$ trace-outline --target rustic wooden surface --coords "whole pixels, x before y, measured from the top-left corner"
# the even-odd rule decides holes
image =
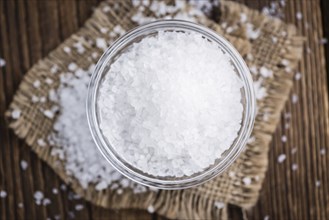
[[[80,199],[73,199],[70,189],[60,191],[57,195],[52,193],[53,188],[60,188],[62,182],[51,169],[38,159],[35,154],[31,152],[24,142],[18,139],[7,127],[4,117],[4,113],[10,102],[25,72],[35,63],[58,45],[71,34],[75,32],[92,13],[92,8],[96,6],[100,0],[0,0],[0,57],[5,59],[7,64],[4,68],[0,68],[0,190],[5,190],[9,195],[5,198],[0,198],[0,219],[42,219],[53,218],[58,215],[63,219],[124,219],[138,219],[147,220],[166,219],[160,216],[153,215],[141,210],[106,210],[92,205]],[[269,155],[269,168],[259,201],[253,209],[244,212],[237,207],[230,207],[229,211],[231,219],[240,219],[244,217],[250,219],[287,219],[329,219],[329,148],[328,93],[327,78],[325,62],[324,47],[320,42],[323,37],[323,30],[328,37],[329,28],[322,28],[329,25],[328,14],[329,4],[327,0],[286,0],[285,20],[297,25],[299,29],[307,38],[303,59],[299,67],[302,74],[301,80],[295,82],[292,94],[298,95],[298,101],[294,104],[290,99],[282,115],[282,120],[273,138]],[[52,204],[46,207],[35,205],[33,194],[38,190],[44,192],[45,196],[51,199]],[[269,4],[269,0],[238,0],[253,8],[261,8]],[[25,171],[21,170],[20,165],[21,159],[27,161],[29,166]],[[280,154],[284,154],[288,157],[283,163],[279,164],[277,158]],[[79,212],[74,210],[76,204],[82,204],[85,208]],[[296,12],[302,12],[303,20],[296,20]],[[294,172],[291,167],[294,162],[299,168]],[[282,142],[282,135],[287,136],[287,142]],[[286,119],[287,113],[291,113],[291,120]],[[292,149],[296,149],[296,153],[291,153]],[[323,155],[323,149],[328,150]],[[328,55],[329,48],[326,44]],[[285,128],[288,122],[289,128]]]

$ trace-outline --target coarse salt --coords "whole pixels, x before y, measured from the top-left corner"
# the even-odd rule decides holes
[[[42,83],[38,80],[37,80],[33,82],[33,86],[36,88],[39,88],[41,84]]]
[[[149,207],[148,205],[147,211],[152,214],[152,212],[153,214],[155,210],[153,206],[151,204]]]
[[[221,154],[230,147],[236,137],[241,125],[243,107],[241,103],[241,92],[242,84],[236,73],[229,56],[224,54],[215,44],[206,40],[198,33],[159,32],[158,36],[145,38],[141,42],[133,44],[130,49],[119,56],[110,69],[100,87],[97,106],[100,112],[100,127],[104,136],[112,143],[118,153],[131,164],[146,173],[157,176],[182,176],[200,172],[214,163]],[[204,147],[200,151],[200,146]]]
[[[0,68],[5,66],[6,65],[6,61],[4,59],[0,58]]]
[[[7,196],[7,192],[3,190],[0,190],[0,198],[6,198]]]
[[[20,165],[22,170],[26,170],[28,168],[28,164],[25,160],[21,160]]]
[[[282,154],[278,156],[278,163],[282,163],[286,158],[286,155],[284,154]]]
[[[11,117],[14,119],[16,119],[20,118],[21,114],[21,110],[17,109],[14,109],[11,114]]]
[[[250,185],[252,181],[250,177],[244,177],[242,180],[245,185]]]
[[[225,207],[225,203],[218,201],[217,200],[214,204],[217,209],[221,209]]]

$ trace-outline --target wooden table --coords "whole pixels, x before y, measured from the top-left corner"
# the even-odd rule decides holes
[[[165,218],[139,210],[122,210],[118,211],[102,209],[80,199],[72,198],[73,193],[68,189],[56,195],[51,192],[54,187],[59,188],[62,182],[56,174],[33,154],[23,141],[18,139],[7,127],[4,117],[4,113],[26,71],[35,63],[58,45],[66,38],[77,30],[92,13],[92,8],[98,5],[101,0],[0,0],[0,57],[6,60],[6,67],[0,69],[0,190],[5,190],[9,195],[5,198],[0,198],[0,219],[45,219],[50,216],[53,220],[56,215],[63,219],[75,217],[75,219],[138,219],[152,220]],[[258,202],[254,208],[245,212],[236,207],[230,207],[229,212],[232,219],[263,219],[267,216],[271,219],[329,219],[329,146],[328,91],[325,59],[329,60],[328,53],[329,49],[328,44],[324,46],[320,43],[324,31],[326,36],[329,36],[329,19],[328,12],[329,1],[323,0],[286,0],[285,20],[292,23],[296,24],[300,31],[307,39],[304,52],[304,58],[299,67],[302,77],[299,81],[295,81],[292,93],[299,96],[297,103],[288,102],[282,116],[282,120],[273,138],[269,155],[269,170]],[[46,207],[35,205],[33,194],[38,190],[44,192],[45,196],[51,199],[52,204]],[[269,0],[239,0],[251,7],[260,9],[264,6],[269,4]],[[286,154],[287,158],[283,163],[279,164],[276,157],[281,154]],[[20,160],[26,160],[29,166],[24,172],[20,167]],[[82,204],[85,208],[80,211],[74,211],[75,204]],[[296,19],[296,12],[301,12],[303,16],[302,20]],[[287,117],[290,112],[289,129],[287,129]],[[282,135],[287,136],[287,142],[282,142]],[[297,164],[297,170],[292,170],[292,164]],[[323,29],[323,23],[328,27]]]

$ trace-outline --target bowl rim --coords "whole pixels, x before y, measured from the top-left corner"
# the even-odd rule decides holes
[[[103,54],[97,63],[89,83],[86,104],[87,119],[90,131],[94,141],[98,149],[105,158],[115,169],[128,178],[143,185],[160,189],[183,189],[199,185],[213,178],[223,172],[234,162],[244,149],[252,130],[254,124],[256,112],[256,101],[252,78],[249,69],[241,56],[234,46],[223,37],[214,31],[208,28],[198,24],[181,20],[159,20],[142,25],[132,29],[117,39]],[[220,45],[220,48],[230,55],[232,61],[244,85],[246,103],[239,133],[230,149],[228,154],[218,163],[211,168],[195,176],[190,176],[186,179],[172,180],[166,180],[150,177],[150,175],[142,172],[137,172],[129,167],[115,155],[116,153],[105,139],[100,129],[97,117],[97,93],[102,77],[104,69],[109,62],[111,58],[115,57],[116,53],[122,48],[137,37],[148,31],[152,30],[156,31],[158,29],[180,29],[186,31],[192,31],[200,33]]]

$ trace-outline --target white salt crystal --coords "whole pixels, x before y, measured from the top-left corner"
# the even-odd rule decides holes
[[[320,154],[323,155],[325,155],[326,151],[326,149],[325,148],[321,148],[320,150]]]
[[[285,143],[286,141],[287,143],[287,137],[288,136],[284,135],[281,137],[281,141]]]
[[[270,220],[270,216],[268,215],[266,215],[263,220]]]
[[[113,29],[113,32],[119,35],[123,35],[125,32],[125,31],[120,25],[116,25]]]
[[[0,190],[0,198],[6,198],[7,196],[7,192],[3,190]]]
[[[320,41],[321,44],[327,44],[328,43],[328,39],[326,38],[321,38]]]
[[[98,192],[99,191],[103,190],[107,188],[107,183],[103,181],[99,183],[95,186],[95,188]]]
[[[117,195],[118,193],[119,195],[123,193],[123,190],[122,189],[118,189],[117,191]]]
[[[100,127],[104,135],[111,143],[115,142],[115,147],[118,153],[133,166],[147,173],[157,176],[188,176],[194,173],[199,172],[212,165],[223,152],[230,147],[236,137],[241,125],[243,107],[241,103],[241,81],[236,75],[229,56],[225,54],[212,42],[207,41],[199,34],[193,33],[159,32],[157,37],[146,38],[135,44],[114,62],[101,85],[99,92],[98,106],[100,110]],[[199,146],[204,146],[202,152]]]
[[[100,31],[101,33],[105,34],[110,30],[108,28],[102,27],[101,26]]]
[[[21,168],[22,170],[26,170],[28,168],[28,164],[25,160],[21,160],[20,163]]]
[[[240,22],[245,23],[247,20],[247,15],[245,13],[241,13],[240,16]]]
[[[49,100],[55,102],[59,101],[58,100],[58,97],[54,89],[50,89],[48,93]]]
[[[80,211],[84,209],[84,206],[81,204],[77,204],[76,206],[75,204],[75,209],[76,211]]]
[[[44,194],[40,191],[36,191],[34,194],[34,197],[36,204],[40,205],[43,198],[44,198]]]
[[[296,104],[298,101],[298,95],[294,94],[292,95],[292,99],[291,99],[293,104]]]
[[[37,142],[38,145],[42,147],[45,147],[46,146],[46,142],[42,139],[38,139]]]
[[[214,204],[217,209],[221,209],[225,207],[225,203],[218,201],[217,200]]]
[[[101,49],[105,50],[107,48],[107,44],[104,38],[97,38],[96,41],[96,46]]]
[[[60,187],[60,188],[62,191],[66,191],[67,190],[67,186],[65,184],[61,184]]]
[[[290,61],[286,59],[282,59],[281,62],[282,65],[287,66],[288,66],[290,62],[288,62]]]
[[[52,79],[48,78],[46,78],[45,81],[48,85],[51,85],[54,81]]]
[[[53,188],[52,191],[53,194],[58,194],[58,189],[57,188]]]
[[[31,100],[32,102],[33,103],[39,102],[39,98],[37,96],[33,95],[32,96]]]
[[[277,37],[272,36],[271,39],[272,37],[272,42],[275,43],[277,43],[278,39]]]
[[[316,180],[316,184],[315,182],[316,187],[320,187],[321,185],[321,181],[320,180]]]
[[[20,204],[19,202],[17,206],[20,208],[23,208],[24,206],[24,205],[21,201]]]
[[[246,34],[248,38],[252,40],[256,40],[260,35],[261,33],[259,29],[255,29],[253,24],[249,23],[247,23],[246,26]]]
[[[251,66],[250,68],[250,72],[255,75],[259,74],[258,73],[258,71],[257,66]]]
[[[73,72],[74,71],[75,71],[78,67],[76,63],[70,63],[68,66],[68,70]]]
[[[48,198],[44,198],[42,202],[43,205],[46,206],[50,204],[51,204],[51,200]]]
[[[16,119],[20,118],[21,114],[21,110],[17,109],[14,109],[11,114],[11,117],[14,119]]]
[[[245,185],[250,185],[252,181],[250,177],[244,177],[242,180]]]
[[[286,155],[284,154],[282,154],[278,156],[278,163],[282,163],[286,158]]]
[[[262,79],[258,79],[257,81],[253,81],[253,85],[255,92],[256,98],[257,100],[261,100],[265,98],[267,96],[267,92],[265,87],[262,86]]]
[[[292,170],[295,171],[298,169],[298,165],[294,163],[292,165]]]
[[[231,171],[228,173],[229,177],[233,178],[234,176],[235,178],[235,172]]]
[[[59,68],[56,64],[52,66],[50,70],[51,73],[54,74],[58,72]]]
[[[71,48],[70,48],[66,46],[63,48],[63,49],[65,53],[70,53],[71,52]]]
[[[149,207],[148,205],[147,211],[152,214],[153,212],[154,214],[155,210],[153,206],[151,204]]]
[[[98,53],[97,52],[93,52],[91,55],[92,55],[92,58],[97,59],[98,57]]]
[[[38,80],[37,80],[33,82],[33,86],[36,88],[39,88],[41,84],[42,83]]]
[[[54,118],[54,112],[50,110],[47,110],[43,111],[43,114],[47,117],[51,119]]]
[[[291,154],[295,154],[297,152],[297,148],[296,147],[291,149]]]
[[[301,12],[297,12],[296,15],[297,20],[301,20],[303,17],[302,13]]]
[[[300,80],[301,78],[302,77],[300,72],[297,72],[295,75],[295,80]]]
[[[6,65],[6,61],[4,59],[0,58],[0,68],[5,66]]]
[[[273,71],[263,66],[263,67],[260,68],[260,72],[261,76],[265,78],[272,77],[273,77]]]
[[[85,51],[85,49],[83,45],[82,46],[82,42],[77,42],[73,44],[73,46],[77,51],[79,54],[83,54]]]

